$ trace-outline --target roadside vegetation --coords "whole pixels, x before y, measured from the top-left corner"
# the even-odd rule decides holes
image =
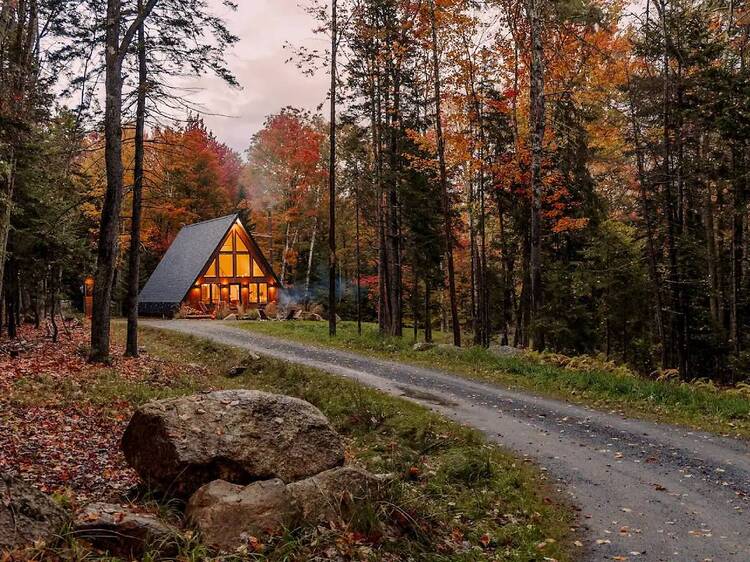
[[[732,388],[721,388],[708,381],[680,382],[669,377],[651,378],[638,375],[627,369],[599,359],[586,357],[574,358],[553,354],[523,352],[515,355],[501,355],[482,347],[458,348],[448,345],[437,345],[430,349],[419,351],[413,349],[414,338],[382,337],[376,324],[364,323],[362,336],[357,335],[356,322],[339,322],[337,338],[329,338],[325,322],[289,322],[246,322],[239,324],[244,329],[306,343],[328,346],[415,365],[441,369],[455,374],[510,387],[533,391],[551,397],[561,398],[607,411],[614,410],[620,413],[750,439],[750,386],[742,385]],[[435,341],[447,341],[448,334],[434,333]]]
[[[427,409],[322,372],[266,358],[257,358],[238,350],[188,336],[142,328],[140,341],[148,351],[139,359],[118,359],[110,368],[86,364],[85,334],[79,327],[54,350],[33,346],[19,357],[2,382],[7,391],[0,420],[0,443],[4,452],[0,464],[19,466],[23,475],[72,509],[88,502],[126,494],[137,480],[119,452],[119,437],[134,408],[147,400],[223,388],[252,388],[296,396],[309,401],[322,410],[347,440],[347,462],[396,477],[382,502],[361,506],[344,527],[289,530],[288,534],[257,542],[235,558],[254,560],[456,560],[572,560],[574,519],[572,510],[559,500],[541,472],[486,442],[481,434],[431,413]],[[57,549],[37,553],[37,559],[104,560],[68,535]],[[211,556],[190,534],[180,546],[179,560],[206,560]],[[39,361],[35,353],[48,355],[49,363],[24,376],[24,362]],[[180,506],[152,503],[167,518],[180,519]],[[118,348],[124,344],[124,326],[116,324],[114,330]],[[238,365],[248,368],[237,377],[227,376]],[[36,419],[42,426],[35,429],[31,421]]]

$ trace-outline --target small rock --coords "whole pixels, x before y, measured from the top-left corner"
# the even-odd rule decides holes
[[[241,366],[236,366],[231,368],[227,373],[227,377],[230,378],[234,378],[238,377],[242,375],[246,372],[247,368],[248,367],[244,366],[240,365]]]
[[[505,357],[515,356],[521,354],[522,350],[518,348],[506,345],[501,345],[497,346],[490,346],[489,351],[495,355],[500,356],[507,356]]]
[[[87,505],[77,516],[74,525],[76,538],[85,540],[98,549],[108,551],[113,555],[130,559],[139,558],[148,550],[152,549],[165,556],[171,556],[177,553],[180,534],[179,529],[162,521],[155,515],[137,512],[130,508],[108,503],[98,502]]]
[[[418,342],[413,345],[412,350],[420,352],[429,350],[434,349],[435,345],[434,343],[422,342]]]
[[[371,501],[380,497],[385,484],[389,478],[385,476],[377,476],[365,470],[353,467],[338,467],[320,473],[312,477],[289,484],[287,488],[294,502],[298,505],[304,522],[312,525],[334,521],[345,518],[358,503]]]
[[[10,550],[23,548],[39,542],[51,542],[57,537],[68,519],[65,511],[50,498],[25,481],[0,472],[0,552],[6,549]]]
[[[204,484],[218,479],[244,485],[254,481],[280,478],[286,482],[292,482],[344,464],[344,442],[323,414],[311,404],[292,397],[251,390],[226,390],[149,402],[136,410],[123,436],[122,447],[126,460],[136,470],[147,485],[177,496],[188,497]],[[275,418],[283,418],[284,424],[277,424]]]
[[[253,483],[247,486],[232,484],[223,480],[216,480],[200,488],[189,500],[186,511],[187,519],[200,533],[204,543],[226,552],[232,552],[241,546],[249,536],[259,537],[270,534],[277,534],[297,523],[299,516],[299,510],[292,500],[283,481],[279,479],[273,479]]]
[[[300,314],[299,319],[305,321],[322,321],[323,317],[320,314],[313,312],[302,311]]]
[[[467,348],[458,347],[452,344],[438,344],[434,347],[442,351],[445,351],[451,353],[457,353],[465,351]]]

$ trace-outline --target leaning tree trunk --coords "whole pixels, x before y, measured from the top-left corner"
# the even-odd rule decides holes
[[[126,356],[138,357],[138,299],[140,272],[140,257],[143,185],[144,173],[144,143],[146,103],[147,69],[144,22],[140,24],[138,32],[138,40],[139,80],[137,99],[135,140],[134,179],[132,198],[132,209],[131,230],[129,254],[127,309],[127,329]],[[143,0],[138,0],[138,11],[142,14],[143,6]]]
[[[312,265],[317,236],[320,220],[317,210],[320,204],[321,193],[319,188],[316,193],[314,208],[316,209],[316,213],[313,224],[309,249],[307,269],[306,272],[305,283],[304,300],[305,304],[309,303],[310,297],[310,292],[309,294]]]
[[[284,286],[286,273],[287,263],[287,257],[289,250],[289,244],[290,240],[289,236],[290,232],[290,223],[287,219],[285,231],[284,248],[282,256],[280,272],[280,282],[282,289]]]

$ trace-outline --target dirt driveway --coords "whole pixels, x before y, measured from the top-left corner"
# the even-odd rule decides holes
[[[750,444],[672,426],[629,419],[488,384],[471,381],[442,372],[274,338],[214,322],[182,321],[143,321],[144,325],[178,331],[355,379],[364,384],[417,401],[456,420],[481,429],[490,439],[535,461],[581,509],[581,520],[588,530],[580,540],[585,543],[586,560],[750,562]]]

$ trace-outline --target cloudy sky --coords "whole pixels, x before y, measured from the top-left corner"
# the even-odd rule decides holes
[[[311,33],[315,23],[298,4],[298,0],[237,0],[239,7],[235,13],[222,7],[221,0],[208,0],[216,6],[216,13],[223,15],[233,33],[240,37],[240,41],[226,55],[226,60],[242,85],[242,90],[230,88],[212,76],[190,81],[188,85],[199,90],[191,96],[191,101],[199,103],[206,113],[205,121],[218,138],[236,150],[243,152],[249,144],[251,136],[262,127],[265,117],[288,105],[314,110],[326,98],[327,78],[323,75],[312,77],[303,76],[293,64],[285,64],[290,51],[283,49],[285,42],[325,50],[325,38]]]

